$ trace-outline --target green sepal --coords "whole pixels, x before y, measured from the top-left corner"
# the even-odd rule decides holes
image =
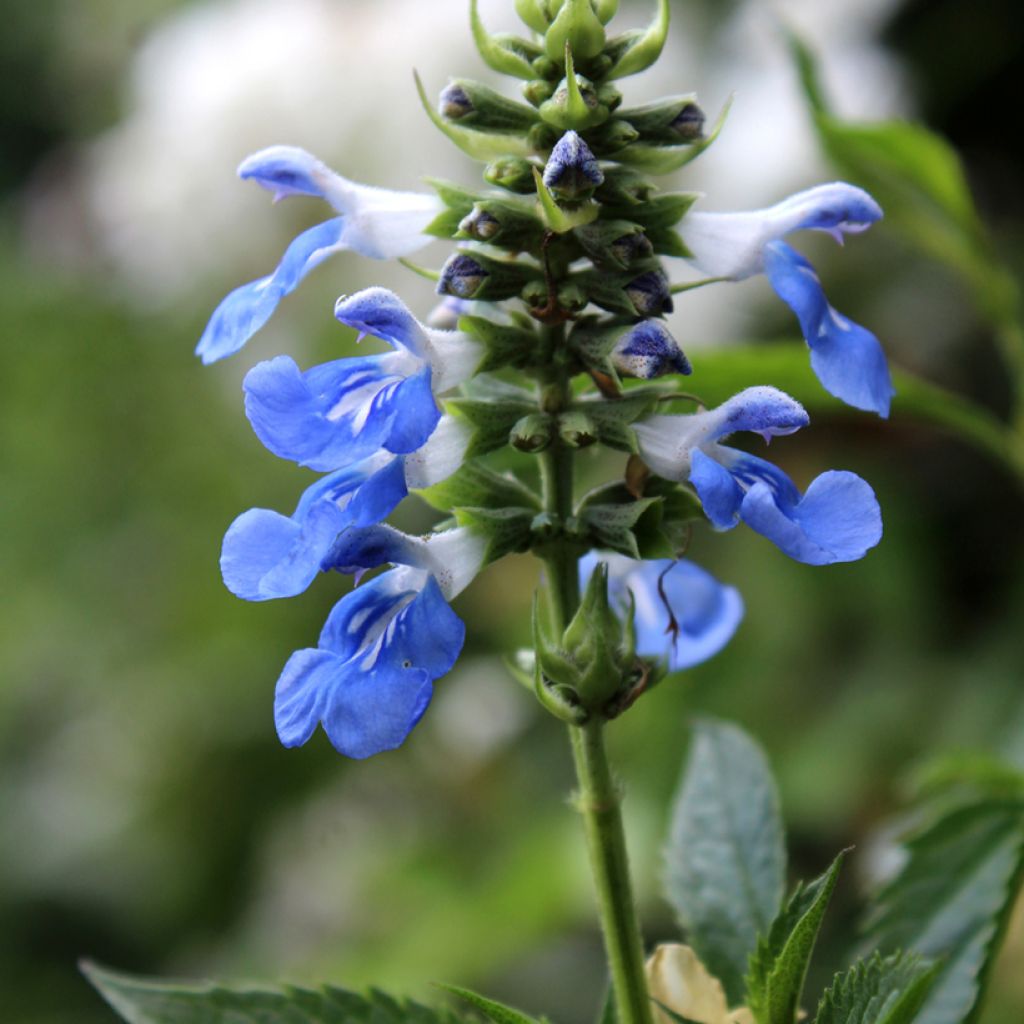
[[[821,998],[815,1018],[815,1024],[913,1024],[936,979],[940,964],[930,964],[912,953],[899,953],[886,957],[877,952],[868,959],[859,961],[847,971],[837,976]]]
[[[500,187],[517,194],[533,194],[535,189],[533,172],[535,165],[523,157],[517,156],[505,156],[493,161],[485,168],[483,176],[488,183]]]
[[[606,48],[614,53],[615,62],[605,76],[610,79],[616,79],[635,74],[646,69],[656,62],[661,54],[667,38],[670,18],[670,7],[669,0],[657,0],[657,10],[654,18],[647,28],[629,33],[617,40],[612,40],[612,45]]]
[[[452,239],[458,232],[460,222],[469,214],[478,198],[479,194],[462,186],[441,179],[425,178],[425,183],[435,190],[446,207],[424,230],[426,234],[445,239]]]
[[[621,215],[626,219],[632,218],[636,207],[646,203],[657,189],[639,173],[631,168],[616,165],[604,169],[604,182],[596,189],[594,196],[607,208],[606,215],[614,217]]]
[[[592,0],[595,13],[602,24],[606,24],[614,17],[618,10],[619,4],[619,0]]]
[[[571,130],[582,131],[604,123],[610,115],[608,107],[600,102],[596,88],[589,79],[576,74],[571,50],[567,47],[565,55],[565,77],[551,96],[539,107],[539,114],[544,121],[563,131]]]
[[[470,529],[486,541],[483,565],[490,564],[509,554],[525,552],[531,547],[531,524],[536,514],[536,508],[511,507],[489,508],[467,506],[452,509],[457,526]]]
[[[658,312],[638,307],[629,294],[629,286],[645,273],[654,272],[665,275],[658,260],[642,260],[628,271],[616,272],[595,269],[583,271],[573,276],[573,280],[585,289],[590,301],[606,311],[630,317],[650,318],[668,312],[664,305]],[[669,285],[665,278],[665,290],[668,291]]]
[[[475,1007],[494,1024],[543,1024],[543,1019],[539,1022],[535,1019],[515,1009],[480,995],[470,990],[456,986],[439,983],[438,987],[466,1001]]]
[[[639,522],[661,499],[651,497],[615,504],[592,503],[585,500],[578,513],[587,538],[596,547],[616,551],[634,559],[641,559],[641,553],[633,531]]]
[[[490,87],[470,79],[451,78],[448,85],[458,87],[468,98],[472,109],[455,117],[440,113],[447,121],[457,120],[459,127],[467,127],[482,131],[504,134],[524,134],[538,121],[537,111],[532,107],[508,98]]]
[[[475,160],[489,161],[501,156],[529,156],[532,152],[529,142],[523,136],[507,133],[496,133],[475,130],[451,123],[443,118],[430,102],[418,73],[414,71],[414,77],[419,97],[423,108],[434,125],[460,149]]]
[[[549,154],[557,143],[561,135],[558,129],[540,120],[527,132],[527,143],[531,151],[538,154]]]
[[[537,454],[549,448],[555,437],[556,425],[554,418],[548,413],[533,411],[516,422],[510,430],[508,441],[517,450],[531,454]]]
[[[500,73],[527,79],[533,78],[532,60],[541,54],[540,48],[534,44],[515,36],[505,34],[495,35],[488,33],[479,15],[478,0],[471,0],[470,11],[471,30],[475,44],[485,64]]]
[[[585,136],[585,140],[592,151],[598,158],[611,158],[620,159],[620,154],[637,141],[639,134],[633,126],[619,117],[615,117],[587,132]]]
[[[619,270],[625,270],[640,261],[649,259],[655,251],[652,243],[645,233],[642,225],[626,220],[610,220],[600,219],[592,224],[575,229],[574,236],[588,257],[597,265],[609,266]]]
[[[547,15],[544,0],[515,0],[514,4],[516,12],[523,22],[536,32],[542,34],[546,32],[550,24],[550,20]]]
[[[588,60],[599,55],[605,46],[606,38],[603,25],[595,13],[590,0],[565,0],[545,35],[544,46],[548,57],[553,60],[563,58],[567,44],[580,59]]]
[[[661,175],[671,173],[681,168],[699,156],[716,141],[724,125],[734,98],[730,96],[723,107],[710,133],[700,140],[688,145],[661,147],[646,145],[633,145],[617,157],[624,163],[648,173]]]
[[[669,228],[665,229],[649,229],[647,234],[653,250],[658,255],[682,258],[690,258],[693,254],[686,245],[678,231]],[[696,283],[692,282],[683,287],[689,291]],[[673,287],[673,294],[677,293]],[[712,283],[709,279],[706,283]]]
[[[558,234],[564,234],[596,220],[600,212],[599,205],[589,200],[578,203],[560,205],[543,180],[541,172],[535,166],[533,173],[539,202],[545,222],[550,230]]]
[[[634,531],[643,558],[681,558],[688,545],[693,525],[705,521],[702,503],[692,490],[678,483],[653,477],[647,483],[644,489],[645,496],[654,496],[660,498],[660,502],[652,511],[657,513],[644,518]]]
[[[509,398],[491,398],[484,396],[479,398],[471,397],[446,398],[445,407],[448,412],[461,418],[473,428],[473,434],[465,456],[467,460],[504,447],[508,444],[509,433],[516,422],[536,406],[530,399],[524,402]]]
[[[477,370],[478,373],[487,373],[504,367],[519,368],[529,365],[535,360],[541,342],[536,332],[531,329],[505,324],[496,324],[487,318],[467,315],[459,318],[458,329],[482,344],[486,350],[486,355]]]
[[[511,507],[530,507],[541,508],[539,498],[528,488],[512,476],[499,474],[475,461],[465,462],[455,474],[443,481],[415,492],[435,509],[445,512],[457,507],[500,508]]]
[[[448,290],[445,286],[443,268],[438,288],[439,294],[452,294],[459,298],[470,300],[496,302],[517,296],[528,281],[543,280],[542,272],[536,267],[513,260],[489,257],[475,250],[460,250],[458,254],[469,256],[482,270],[479,281],[473,289],[458,293]],[[454,259],[456,254],[449,258]]]
[[[589,446],[597,442],[599,438],[599,432],[596,424],[590,416],[580,410],[571,410],[558,416],[557,421],[557,426],[559,437],[565,445],[573,449],[581,449]]]
[[[546,101],[552,97],[558,87],[558,83],[545,79],[533,78],[522,86],[522,93],[525,99],[534,106],[538,108]]]
[[[590,718],[590,712],[581,705],[578,693],[574,685],[576,678],[575,668],[568,654],[548,635],[543,622],[550,617],[542,613],[540,605],[545,591],[535,594],[532,610],[532,631],[534,647],[534,671],[531,686],[538,700],[547,711],[561,720],[574,725],[584,724]]]
[[[761,936],[751,957],[746,981],[748,1004],[759,1024],[792,1024],[796,1019],[808,967],[824,915],[848,851],[842,851],[823,875],[806,885],[799,885],[784,908],[772,923],[767,936]]]
[[[607,199],[603,199],[605,205],[602,211],[602,217],[612,219],[624,219],[638,223],[646,229],[654,230],[674,227],[680,222],[701,195],[695,192],[671,192],[661,193],[633,204],[629,203],[617,206]]]
[[[651,410],[661,392],[654,388],[634,388],[624,393],[622,397],[611,399],[588,399],[575,404],[575,408],[585,411],[597,426],[599,441],[607,447],[635,454],[637,448],[636,439],[630,425]]]
[[[642,143],[659,146],[673,146],[696,141],[700,138],[703,115],[696,102],[696,94],[686,94],[666,98],[638,107],[618,110],[618,115],[629,122],[638,132]],[[701,115],[682,127],[678,125],[678,119],[687,113]]]
[[[535,204],[519,200],[499,198],[485,198],[476,202],[458,224],[456,238],[468,238],[503,248],[512,252],[534,252],[538,250],[546,228],[537,213]]]

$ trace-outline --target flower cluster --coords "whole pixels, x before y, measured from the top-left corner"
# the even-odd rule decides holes
[[[286,354],[258,364],[244,377],[245,411],[260,441],[276,455],[323,475],[303,493],[292,515],[252,508],[234,520],[224,539],[220,569],[230,591],[251,602],[298,595],[322,572],[384,571],[345,594],[328,617],[317,645],[290,656],[276,685],[275,718],[284,745],[303,744],[321,723],[333,745],[347,757],[365,757],[400,745],[428,707],[434,681],[449,671],[463,647],[464,626],[448,604],[484,566],[510,552],[532,550],[547,562],[577,558],[584,585],[603,562],[599,583],[622,622],[625,638],[610,647],[574,646],[551,645],[545,664],[567,667],[556,699],[577,714],[597,713],[573,689],[572,651],[586,650],[586,671],[622,673],[602,690],[601,714],[629,705],[615,689],[655,670],[691,668],[728,643],[744,614],[740,595],[679,555],[698,515],[722,531],[744,522],[798,562],[817,565],[860,559],[882,536],[879,508],[869,485],[851,472],[825,471],[801,493],[783,469],[725,442],[733,434],[786,435],[809,425],[801,404],[773,387],[750,386],[715,408],[697,408],[676,382],[695,370],[664,322],[677,295],[659,256],[683,257],[714,284],[763,274],[800,323],[814,372],[828,392],[855,408],[887,416],[893,389],[878,339],[831,308],[812,266],[783,239],[800,230],[825,231],[840,241],[882,217],[871,196],[838,182],[803,191],[765,210],[732,214],[696,211],[694,194],[657,191],[646,177],[676,171],[714,141],[722,122],[705,136],[703,113],[689,94],[626,108],[615,82],[653,64],[666,40],[667,2],[647,30],[609,37],[604,28],[618,5],[608,2],[516,3],[531,36],[490,36],[474,11],[474,39],[490,67],[523,80],[523,103],[466,79],[452,80],[427,114],[452,141],[485,165],[483,190],[434,181],[432,192],[392,192],[351,182],[299,147],[274,145],[243,160],[238,172],[280,198],[298,195],[324,199],[337,215],[300,233],[270,274],[234,289],[216,309],[196,349],[205,364],[236,354],[314,267],[343,249],[377,260],[409,256],[438,236],[459,244],[436,276],[440,305],[421,323],[393,292],[374,287],[337,300],[337,321],[385,344],[384,351],[302,369]],[[622,479],[575,502],[552,490],[552,470],[591,443],[632,455]],[[421,539],[401,534],[384,521],[409,492],[428,488],[455,523]],[[523,465],[537,455],[548,460],[542,497],[523,478],[488,466],[488,454],[510,444]],[[538,691],[556,684],[538,667]],[[590,379],[597,391],[570,386],[573,378]]]

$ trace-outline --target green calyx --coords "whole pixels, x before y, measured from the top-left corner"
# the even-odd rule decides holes
[[[554,61],[563,57],[567,44],[579,58],[588,60],[598,56],[604,48],[606,40],[603,24],[595,12],[590,0],[564,0],[554,20],[545,33],[544,45],[547,56]]]

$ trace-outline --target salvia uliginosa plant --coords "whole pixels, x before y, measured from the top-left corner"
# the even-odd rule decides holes
[[[701,402],[701,364],[666,327],[666,317],[697,286],[724,290],[761,273],[794,316],[820,387],[851,407],[885,418],[894,392],[883,350],[873,334],[832,308],[812,265],[793,246],[803,231],[827,232],[840,242],[883,217],[872,195],[845,181],[822,184],[751,212],[713,212],[714,201],[664,184],[715,141],[727,111],[710,128],[694,94],[637,103],[624,95],[624,82],[659,59],[668,33],[669,1],[661,0],[648,27],[612,34],[617,0],[514,0],[523,35],[490,35],[471,3],[471,33],[487,66],[520,82],[519,100],[466,78],[451,79],[433,104],[416,78],[426,112],[438,129],[483,167],[482,180],[466,185],[427,179],[428,190],[393,192],[350,181],[296,145],[273,145],[244,159],[238,173],[280,198],[298,195],[322,199],[328,218],[295,237],[269,275],[237,287],[216,309],[196,348],[205,364],[236,355],[313,268],[342,250],[379,260],[406,259],[438,237],[453,243],[443,267],[414,269],[436,280],[437,306],[414,313],[397,294],[377,286],[338,298],[333,317],[381,344],[370,354],[302,368],[287,354],[257,364],[244,377],[245,410],[254,431],[271,453],[320,473],[290,513],[257,508],[241,513],[224,537],[220,568],[229,591],[250,602],[300,596],[321,571],[353,575],[357,582],[333,607],[315,643],[287,656],[273,695],[276,730],[285,747],[303,746],[320,726],[339,754],[360,760],[400,746],[428,709],[434,688],[458,659],[466,630],[450,604],[484,567],[514,553],[531,552],[543,565],[530,651],[508,652],[518,676],[570,733],[611,983],[606,1019],[622,1023],[793,1024],[805,1009],[803,985],[814,940],[843,859],[784,901],[785,864],[776,795],[759,750],[734,727],[708,721],[697,732],[674,817],[667,882],[690,944],[661,946],[647,959],[631,891],[619,796],[605,752],[604,729],[669,674],[711,658],[729,642],[745,611],[739,590],[718,581],[696,562],[702,530],[752,529],[790,558],[813,567],[861,559],[882,537],[881,513],[871,486],[853,472],[832,469],[801,487],[771,460],[733,445],[811,429],[808,414],[796,399],[755,379],[717,406]],[[880,941],[820,999],[819,1024],[901,1024],[928,1010],[939,967]],[[219,999],[225,1013],[257,1007],[281,1020],[304,1000],[309,1021],[414,1012],[328,988],[319,994],[179,990],[181,1006]],[[448,516],[427,536],[407,536],[385,520],[414,491]],[[614,477],[583,494],[576,492],[576,453],[593,445],[619,452]],[[92,969],[115,1008],[149,1006],[147,1020],[170,1020],[145,1002],[160,990]],[[480,996],[456,989],[484,1014],[505,1024],[529,1019]],[[675,282],[662,257],[686,260],[698,276]]]

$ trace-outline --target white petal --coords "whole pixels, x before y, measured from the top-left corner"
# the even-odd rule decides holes
[[[472,434],[472,428],[462,420],[446,415],[440,421],[426,444],[416,451],[404,457],[405,477],[407,485],[410,489],[425,488],[448,478],[462,465]]]
[[[712,977],[690,947],[680,944],[664,944],[658,946],[645,965],[651,997],[676,1013],[700,1024],[729,1024],[728,1009],[723,989],[719,981]],[[659,1009],[654,1014],[661,1024],[674,1024],[671,1018]]]

